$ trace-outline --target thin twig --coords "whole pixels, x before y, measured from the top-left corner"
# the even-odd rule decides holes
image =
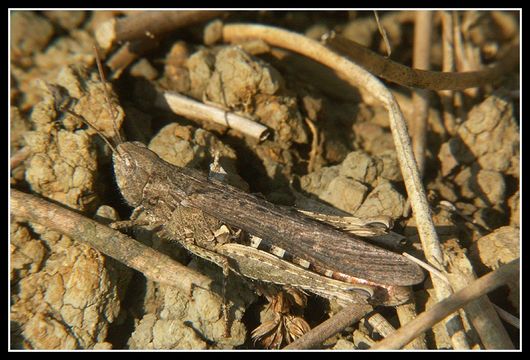
[[[414,69],[388,59],[353,41],[339,35],[333,34],[326,38],[326,44],[341,53],[345,54],[353,61],[360,65],[372,74],[393,82],[406,86],[434,90],[458,90],[479,87],[488,84],[495,83],[499,80],[508,72],[515,68],[519,62],[519,44],[517,43],[512,45],[504,56],[493,66],[488,67],[484,70],[478,71],[469,71],[449,73]]]
[[[427,311],[419,315],[416,319],[412,321],[372,347],[373,350],[386,349],[399,349],[405,345],[417,336],[427,330],[440,321],[469,302],[478,298],[505,284],[519,276],[520,267],[519,264],[520,259],[517,259],[478,279],[467,287],[438,303]]]
[[[453,11],[453,30],[455,53],[455,62],[457,71],[463,72],[467,72],[473,70],[473,66],[468,56],[467,47],[463,38],[461,20],[460,16],[465,14],[461,12]],[[463,90],[467,90],[464,92],[473,98],[476,94],[476,89],[460,89]]]
[[[460,12],[456,11],[452,11],[453,28],[454,50],[456,70],[460,72],[467,71],[470,67],[467,61],[467,57],[465,55],[463,40],[461,30]]]
[[[210,288],[212,280],[205,276],[176,262],[169,257],[152,249],[117,231],[63,207],[31,195],[19,191],[11,188],[11,214],[32,222],[38,223],[51,229],[59,232],[77,241],[84,243],[142,273],[151,280],[176,287],[188,293],[192,292],[193,287]]]
[[[454,72],[455,70],[453,24],[452,14],[448,11],[441,11],[442,27],[442,48],[443,54],[442,72]],[[456,121],[454,111],[454,94],[452,90],[443,90],[439,92],[441,100],[443,111],[444,125],[450,135],[456,135]]]
[[[342,75],[344,80],[361,90],[363,95],[372,96],[384,105],[389,114],[390,124],[396,150],[408,195],[410,199],[415,217],[420,238],[426,259],[434,266],[439,269],[443,269],[443,256],[431,216],[426,196],[415,161],[406,124],[400,109],[392,94],[380,81],[367,71],[344,57],[340,56],[319,43],[304,36],[284,30],[261,25],[234,24],[223,27],[223,37],[225,41],[239,41],[251,38],[260,38],[272,45],[282,47],[292,51],[300,53],[333,69],[338,73]],[[439,301],[452,294],[452,288],[434,276],[432,280]],[[448,331],[452,334],[459,334],[463,333],[461,321],[457,318],[447,320]]]
[[[449,285],[451,285],[450,281],[447,278],[444,274],[435,268],[428,264],[424,262],[405,252],[403,252],[402,255],[409,259],[428,271],[431,275],[434,275]]]
[[[413,320],[418,316],[416,309],[416,303],[414,302],[414,298],[404,304],[400,305],[396,307],[396,312],[401,326],[404,326]],[[427,349],[425,334],[421,334],[409,343],[404,347],[405,349],[416,350],[420,350]]]
[[[463,45],[463,51],[466,59],[465,63],[469,66],[463,71],[472,71],[479,70],[483,65],[481,59],[480,53],[480,49],[474,44],[470,37],[470,32],[469,30],[477,25],[477,22],[480,16],[476,10],[470,10],[462,13],[462,19],[461,32],[464,40]],[[464,93],[468,96],[473,98],[477,96],[479,90],[475,88],[469,88],[464,90]]]
[[[222,14],[222,11],[146,11],[137,14],[118,19],[112,19],[103,23],[95,30],[95,34],[98,44],[104,49],[110,48],[114,43],[119,42],[152,39],[158,39],[163,35],[180,28],[186,27],[190,25],[209,20]]]
[[[493,304],[493,306],[497,312],[500,318],[518,329],[520,329],[520,319],[495,304]]]
[[[413,109],[411,132],[413,150],[420,174],[424,174],[424,169],[426,146],[429,108],[429,91],[422,89],[416,89],[413,93],[412,99]],[[430,70],[430,54],[432,31],[432,11],[417,11],[415,14],[414,43],[413,56],[413,65],[415,69]]]
[[[452,21],[453,29],[452,27],[453,37],[454,59],[456,71],[464,71],[461,69],[467,69],[468,67],[467,63],[462,63],[467,60],[463,57],[463,53],[462,36],[460,30],[460,19],[458,11],[452,11]],[[454,104],[457,110],[457,122],[461,122],[466,117],[464,106],[463,93],[459,91],[454,94]]]
[[[111,79],[113,80],[118,79],[124,70],[141,56],[146,53],[158,46],[158,42],[154,41],[139,40],[134,42],[127,42],[120,47],[106,62],[106,65],[110,68],[112,72]]]
[[[386,337],[395,332],[396,330],[380,313],[376,312],[374,312],[374,313],[366,317],[367,322],[373,327],[373,329],[383,337]]]
[[[504,325],[501,321],[492,304],[487,296],[483,296],[465,305],[463,309],[458,312],[470,321],[474,330],[479,337],[483,348],[488,349],[504,349],[513,348],[513,343],[508,334]],[[465,254],[460,251],[454,251],[447,254],[447,258],[451,270],[450,277],[452,286],[455,292],[467,287],[476,280],[477,277],[471,263]]]
[[[118,19],[114,18],[99,25],[95,32],[96,39],[100,47],[107,50],[115,43],[123,42],[124,43],[116,53],[112,55],[106,63],[112,69],[112,74],[111,79],[117,79],[125,69],[142,55],[157,47],[160,43],[161,37],[167,33],[193,24],[209,20],[223,13],[219,11],[146,11],[134,15],[130,15],[124,18]]]
[[[471,322],[473,328],[479,337],[484,349],[513,349],[514,347],[513,343],[495,308],[487,296],[482,296],[464,306],[465,315]],[[466,277],[463,273],[461,276]],[[469,286],[469,282],[465,286]]]
[[[189,118],[213,122],[236,130],[246,135],[257,139],[261,141],[265,140],[269,135],[269,131],[267,127],[254,121],[236,114],[225,111],[219,108],[204,104],[174,92],[163,92],[156,95],[155,106],[164,109],[169,109],[176,114]]]
[[[356,304],[345,308],[329,319],[314,328],[284,348],[285,350],[302,349],[308,349],[316,347],[329,338],[341,331],[346,327],[358,321],[368,313],[373,310],[371,306],[367,305],[360,305]]]
[[[378,12],[374,10],[374,14],[375,18],[378,28],[379,32],[381,35],[383,39],[387,53],[386,57],[390,57],[392,51],[391,50],[390,42],[389,42],[387,34],[383,26],[380,21],[378,14]]]
[[[384,338],[389,336],[397,330],[378,312],[374,312],[366,317],[366,319],[373,328],[376,331]],[[404,325],[409,322],[417,316],[415,309],[415,304],[412,302],[408,302],[397,307],[398,314],[400,322]],[[426,349],[425,338],[421,336],[417,338],[406,346],[407,349]],[[408,319],[403,323],[404,318]],[[408,316],[403,316],[406,314]],[[411,312],[411,308],[413,311]]]
[[[412,96],[412,113],[410,134],[411,134],[413,150],[420,175],[423,176],[424,171],[428,122],[429,108],[429,91],[425,89],[414,89]],[[415,15],[414,39],[413,58],[413,65],[415,69],[430,70],[430,52],[432,33],[432,11],[417,11]],[[404,217],[408,217],[410,213],[410,199],[407,199],[403,213]]]
[[[307,172],[310,173],[318,169],[315,168],[318,154],[321,149],[319,145],[320,143],[319,134],[317,126],[313,122],[310,118],[304,118],[305,122],[309,128],[312,134],[311,149],[309,156],[307,168]]]

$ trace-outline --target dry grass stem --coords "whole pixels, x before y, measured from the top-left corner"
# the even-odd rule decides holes
[[[383,26],[380,21],[377,11],[374,11],[374,17],[375,17],[379,32],[382,36],[387,54],[388,55],[385,56],[390,57],[392,51],[391,50],[390,42],[389,42],[387,34]]]
[[[155,106],[165,109],[169,108],[173,112],[178,115],[193,119],[213,122],[238,131],[246,135],[262,141],[268,137],[269,133],[267,127],[254,121],[236,114],[225,111],[219,108],[204,104],[174,92],[164,92],[158,94],[155,102]]]
[[[373,329],[383,337],[387,337],[388,336],[392,333],[396,331],[396,329],[379,313],[376,312],[366,317],[366,319],[369,324],[373,327]]]
[[[412,99],[414,112],[413,113],[411,132],[413,149],[420,174],[423,174],[424,170],[429,108],[429,92],[422,89],[416,89],[413,93]],[[414,32],[413,66],[417,69],[426,70],[430,70],[430,53],[432,33],[432,23],[433,11],[419,11],[415,13],[416,18]]]
[[[318,170],[315,166],[318,154],[321,149],[318,129],[311,119],[305,118],[305,122],[309,128],[312,134],[311,146],[311,150],[309,154],[307,169],[308,173]]]
[[[493,305],[487,296],[482,296],[468,303],[461,309],[459,313],[471,322],[473,330],[479,336],[482,348],[489,349],[504,349],[513,348],[513,343],[510,338]],[[477,279],[475,272],[471,263],[465,253],[462,253],[457,256],[453,252],[449,252],[447,257],[451,270],[450,277],[452,286],[455,292],[468,287],[472,283]]]
[[[414,262],[426,270],[431,274],[434,275],[444,282],[449,285],[451,285],[451,283],[444,274],[435,268],[428,264],[424,262],[405,252],[403,252],[402,255]]]
[[[503,75],[512,70],[519,62],[519,44],[514,43],[502,58],[494,65],[479,71],[467,71],[450,73],[413,69],[384,57],[379,55],[367,48],[339,35],[332,35],[326,38],[326,44],[338,51],[345,54],[353,61],[360,65],[372,74],[401,85],[418,88],[433,90],[459,90],[478,87],[497,82],[502,79]]]
[[[413,320],[418,316],[415,303],[413,297],[410,301],[396,307],[396,312],[401,326],[404,326]],[[425,334],[420,334],[420,335],[406,345],[405,345],[404,349],[415,350],[422,350],[427,349],[427,345],[426,341]]]
[[[166,34],[177,29],[205,21],[209,20],[223,13],[219,11],[144,11],[127,16],[123,18],[113,18],[100,24],[95,30],[95,37],[99,46],[106,51],[110,49],[115,43],[124,43],[117,52],[112,55],[106,63],[112,70],[113,73],[111,79],[117,79],[125,69],[143,54],[156,48],[159,44],[162,37]]]
[[[459,72],[470,72],[476,68],[473,61],[473,55],[470,51],[469,47],[463,36],[464,26],[461,22],[460,13],[455,11],[453,14],[453,28],[455,52],[456,65]],[[465,91],[465,93],[471,97],[476,97],[476,89],[460,89]]]
[[[494,307],[498,314],[500,318],[518,329],[520,329],[520,322],[519,318],[518,318],[500,307],[495,304],[493,304]]]
[[[124,70],[135,61],[143,54],[148,52],[152,50],[158,46],[158,42],[152,41],[139,40],[134,42],[128,42],[124,44],[113,54],[109,58],[106,62],[106,65],[112,70],[111,80],[118,79]]]
[[[417,336],[427,330],[447,316],[471,301],[476,299],[505,284],[514,278],[519,276],[520,267],[519,264],[520,259],[517,259],[478,279],[467,287],[438,303],[427,311],[421,314],[415,319],[372,347],[373,350],[390,349],[399,349],[405,345]]]
[[[285,350],[302,349],[307,349],[314,348],[318,346],[327,339],[341,331],[346,327],[360,320],[368,313],[373,310],[371,306],[367,305],[358,305],[356,304],[345,308],[340,311],[335,315],[314,328],[284,348]]]
[[[95,30],[95,36],[98,43],[103,49],[109,49],[114,43],[119,42],[152,39],[158,39],[163,35],[175,30],[201,22],[209,20],[224,13],[220,11],[146,11],[135,14],[118,19],[114,18],[103,23]]]
[[[442,72],[455,72],[454,46],[453,17],[449,11],[441,11],[442,29]],[[443,118],[445,127],[449,134],[454,135],[456,132],[456,122],[453,103],[454,99],[454,93],[450,90],[443,90],[439,92],[443,109]]]
[[[57,231],[77,241],[84,243],[142,273],[149,279],[157,282],[174,286],[188,293],[192,292],[193,286],[210,289],[211,279],[176,262],[166,255],[162,254],[119,232],[75,212],[50,202],[11,188],[11,214],[20,218],[43,225],[52,230]]]

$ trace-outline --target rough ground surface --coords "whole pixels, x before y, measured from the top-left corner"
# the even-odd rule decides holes
[[[283,205],[298,206],[318,200],[326,204],[321,208],[362,217],[388,215],[396,221],[396,231],[404,233],[415,248],[419,247],[413,218],[407,215],[406,196],[386,113],[383,108],[362,102],[355,89],[346,86],[316,64],[258,41],[249,41],[237,46],[217,43],[220,21],[193,26],[186,32],[173,34],[122,73],[112,84],[111,99],[116,113],[111,117],[95,67],[92,45],[95,26],[114,14],[108,12],[60,11],[32,12],[11,12],[10,155],[27,154],[11,169],[11,187],[34,193],[94,217],[99,207],[101,216],[114,220],[131,215],[116,192],[108,147],[94,131],[79,119],[84,118],[107,137],[115,136],[118,128],[127,139],[142,141],[166,161],[207,171],[217,155],[229,183]],[[153,283],[118,262],[45,227],[13,217],[10,231],[11,349],[214,349],[253,348],[258,345],[249,340],[250,331],[256,327],[264,306],[250,282],[232,275],[228,280],[227,297],[232,313],[231,338],[224,338],[219,287],[223,275],[218,267],[188,254],[176,244],[140,228],[133,229],[137,239],[214,278],[217,291],[194,290],[192,297],[166,285]],[[479,276],[519,257],[520,145],[517,74],[512,74],[499,87],[466,94],[456,122],[446,123],[436,93],[431,97],[425,178],[435,222],[451,269],[470,268]],[[372,12],[286,13],[262,12],[230,15],[227,21],[247,21],[277,25],[317,38],[332,28],[377,52],[385,51]],[[151,100],[154,87],[178,92],[202,102],[258,120],[272,130],[272,136],[263,143],[217,125],[183,118],[155,108]],[[496,48],[510,41],[517,32],[517,15],[484,13],[478,18],[471,12],[462,19],[477,25],[465,27],[465,41],[485,58]],[[393,48],[393,60],[409,65],[412,49],[412,16],[410,12],[382,12],[381,19]],[[326,341],[325,347],[333,349],[364,349],[375,341],[363,325]],[[309,303],[305,318],[312,326],[325,318],[329,309],[322,299]],[[496,297],[508,311],[518,316],[518,284]],[[410,89],[392,85],[407,120],[413,112]],[[430,348],[450,348],[447,334],[438,325],[428,336]],[[436,21],[431,58],[433,67],[441,66],[440,25]],[[429,307],[433,301],[428,283],[416,291],[419,306]],[[442,200],[453,203],[456,212],[440,205]],[[396,322],[395,312],[388,310],[384,314]]]

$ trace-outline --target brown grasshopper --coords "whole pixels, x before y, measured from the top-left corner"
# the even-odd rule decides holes
[[[160,225],[161,234],[177,241],[187,250],[220,266],[226,279],[230,270],[253,279],[307,290],[330,299],[336,299],[344,303],[366,303],[394,305],[408,300],[407,286],[422,282],[424,275],[422,270],[403,256],[367,243],[356,236],[309,217],[297,211],[278,206],[208,176],[194,169],[177,167],[165,161],[140,142],[124,142],[118,139],[113,147],[113,163],[117,183],[124,200],[135,209],[128,224],[134,223],[142,211],[148,223]],[[293,264],[278,257],[246,245],[232,243],[239,239],[234,231],[219,232],[223,225],[255,235],[269,242],[273,248],[285,249],[297,263]],[[98,56],[96,56],[103,85],[105,81]],[[227,321],[226,307],[223,312]]]

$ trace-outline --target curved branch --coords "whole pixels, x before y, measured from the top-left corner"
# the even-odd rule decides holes
[[[333,34],[326,39],[326,44],[333,49],[342,53],[374,75],[378,76],[401,85],[412,87],[434,90],[460,90],[468,88],[478,87],[496,82],[519,64],[519,43],[511,45],[504,56],[493,66],[481,71],[457,72],[442,72],[414,69],[393,61],[378,54],[360,45],[353,41],[339,35]]]

